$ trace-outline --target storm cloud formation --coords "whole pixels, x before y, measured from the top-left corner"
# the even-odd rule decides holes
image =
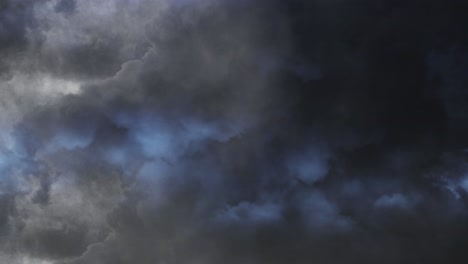
[[[274,263],[466,263],[468,239],[468,94],[466,73],[468,69],[467,6],[463,1],[311,0],[272,1],[186,0],[4,0],[0,5],[0,263],[17,264],[67,264]]]

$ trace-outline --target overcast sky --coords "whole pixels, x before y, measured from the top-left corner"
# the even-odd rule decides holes
[[[468,6],[461,0],[249,0],[0,0],[0,264],[228,264],[411,264],[468,263],[468,15]]]

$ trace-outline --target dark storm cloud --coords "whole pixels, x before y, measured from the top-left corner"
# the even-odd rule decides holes
[[[14,117],[0,119],[12,132],[1,134],[5,146],[0,149],[1,193],[0,202],[1,260],[10,263],[326,263],[466,263],[468,184],[466,161],[466,111],[463,106],[466,64],[463,56],[466,44],[462,25],[466,24],[461,2],[405,1],[229,1],[81,1],[46,1],[34,6],[26,4],[29,13],[12,13],[17,36],[20,52],[5,60],[12,68],[13,79],[2,83],[15,104],[1,106]],[[35,31],[41,40],[23,37]],[[6,53],[14,46],[2,43]]]
[[[56,12],[61,12],[68,15],[72,14],[76,9],[76,4],[75,0],[63,0],[61,1],[60,1],[56,4],[55,9]]]
[[[11,74],[9,66],[6,60],[22,50],[24,50],[27,45],[27,28],[33,26],[34,19],[32,15],[32,6],[34,5],[34,1],[3,1],[0,5],[0,55],[2,58],[0,65],[0,77],[3,79],[7,79],[11,78]]]

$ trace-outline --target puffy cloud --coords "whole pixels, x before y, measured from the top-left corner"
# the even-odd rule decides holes
[[[382,262],[387,263],[455,263],[465,257],[467,208],[466,151],[466,112],[458,101],[465,79],[461,74],[466,67],[462,54],[465,46],[460,25],[467,22],[456,3],[443,4],[428,0],[420,5],[390,1],[307,1],[115,0],[52,0],[48,1],[8,1],[0,5],[0,66],[2,71],[0,111],[0,262],[15,263],[298,263]]]

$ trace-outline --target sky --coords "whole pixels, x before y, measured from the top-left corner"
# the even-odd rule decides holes
[[[1,0],[0,5],[0,264],[265,264],[468,263],[468,74],[468,6],[461,0],[288,0]]]

